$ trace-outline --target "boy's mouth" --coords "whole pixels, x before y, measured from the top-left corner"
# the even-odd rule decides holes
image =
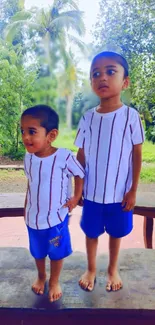
[[[99,89],[103,89],[106,88],[104,89],[110,88],[106,85],[101,85],[97,88]]]
[[[25,146],[28,147],[32,147],[34,145],[32,144],[27,144],[26,142]]]

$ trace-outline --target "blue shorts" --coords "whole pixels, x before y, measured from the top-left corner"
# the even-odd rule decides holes
[[[109,235],[115,238],[119,238],[123,237],[127,235],[132,231],[133,225],[133,211],[123,211],[121,203],[103,204],[90,201],[85,199],[83,209],[81,221],[81,227],[86,236],[90,238],[96,238],[102,234],[106,231]]]
[[[72,250],[70,236],[68,225],[68,221],[69,219],[68,214],[65,219],[62,223],[55,226],[51,228],[40,230],[36,230],[31,228],[27,226],[28,230],[29,240],[30,251],[32,256],[36,259],[42,259],[46,257],[48,255],[51,260],[60,260],[68,256],[72,253]]]

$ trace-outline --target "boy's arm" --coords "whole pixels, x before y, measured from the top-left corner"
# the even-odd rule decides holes
[[[85,160],[84,149],[83,148],[79,148],[77,155],[77,159],[81,164],[83,167],[84,169],[85,167]],[[81,196],[78,203],[79,206],[83,206],[83,196],[82,194]],[[81,193],[83,194],[83,192]]]
[[[64,206],[64,207],[68,207],[69,208],[69,212],[71,212],[77,205],[79,201],[82,196],[83,184],[84,181],[79,176],[75,176],[74,179],[74,195]]]
[[[27,187],[25,199],[24,206],[24,217],[25,219],[25,214],[27,202],[27,198],[28,192],[29,183],[27,181]]]
[[[142,161],[142,144],[136,144],[138,145],[134,145],[133,150],[133,180],[131,190],[136,192],[137,190],[140,174]]]
[[[85,166],[85,160],[84,149],[83,148],[79,148],[77,155],[77,159],[84,168]]]
[[[129,211],[133,209],[135,205],[136,199],[136,195],[138,184],[139,179],[140,175],[142,160],[142,144],[138,144],[133,146],[133,177],[132,184],[131,188],[129,192],[125,194],[124,198],[122,202],[122,206],[126,205],[125,206],[124,211]]]
[[[69,208],[69,212],[71,212],[73,208],[75,208],[81,199],[82,197],[83,187],[84,183],[84,179],[81,177],[77,175],[78,176],[74,176],[74,194],[72,198],[68,200],[64,206]],[[84,151],[83,149],[79,149],[76,158],[81,165],[83,168],[85,164],[84,159]]]

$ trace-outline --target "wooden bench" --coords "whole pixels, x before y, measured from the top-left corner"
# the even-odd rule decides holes
[[[137,195],[137,200],[136,205],[134,211],[135,214],[139,215],[144,216],[143,232],[144,240],[145,247],[148,248],[152,249],[153,247],[153,226],[155,215],[155,193],[151,192],[138,192]]]

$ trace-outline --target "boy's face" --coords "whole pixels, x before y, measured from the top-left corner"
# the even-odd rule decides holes
[[[129,79],[128,77],[124,77],[124,68],[118,63],[114,60],[110,58],[107,58],[103,57],[105,58],[100,58],[95,61],[91,68],[91,85],[93,90],[100,99],[107,99],[112,98],[119,95],[123,89],[127,88],[129,84]]]
[[[40,120],[36,119],[31,116],[28,115],[21,118],[21,127],[22,139],[25,147],[28,152],[31,153],[37,154],[42,153],[50,146],[52,141],[54,141],[57,135],[54,132],[58,130],[53,130],[47,134],[46,129],[40,125]]]

